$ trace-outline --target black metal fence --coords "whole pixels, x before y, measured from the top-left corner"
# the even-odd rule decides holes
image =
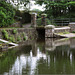
[[[70,22],[75,22],[75,18],[62,18],[50,19],[46,18],[46,25],[50,25],[49,24],[57,26],[68,26]],[[37,19],[36,22],[37,26],[43,26],[45,25],[42,25],[42,21],[41,18]]]
[[[58,19],[50,19],[51,24],[58,26],[69,26],[67,25],[71,22],[75,22],[75,18],[66,18],[62,19],[64,18],[60,19],[56,18]]]

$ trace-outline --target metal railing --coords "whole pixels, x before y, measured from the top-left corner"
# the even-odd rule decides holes
[[[71,22],[75,22],[75,18],[66,18],[62,19],[64,18],[60,19],[56,18],[57,19],[50,19],[51,24],[53,24],[57,26],[69,26],[67,25]]]
[[[47,25],[50,24],[57,26],[68,26],[70,22],[75,22],[75,18],[55,18],[57,19],[52,19],[46,20],[46,23]],[[42,23],[41,17],[40,19],[37,19],[36,22],[37,26],[43,26]]]

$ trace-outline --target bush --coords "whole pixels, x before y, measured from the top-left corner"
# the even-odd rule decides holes
[[[42,26],[42,19],[40,18],[38,18],[37,21],[36,21],[38,26]],[[46,19],[46,25],[52,24],[51,23],[50,21],[47,17]]]
[[[0,1],[0,27],[5,27],[11,25],[13,23],[14,23],[15,10],[14,10],[13,6],[8,3],[7,3],[4,1]]]

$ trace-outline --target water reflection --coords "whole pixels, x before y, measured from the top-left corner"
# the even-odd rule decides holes
[[[53,39],[44,39],[47,41],[43,42],[45,41],[42,42],[38,41],[40,42],[36,42],[34,41],[31,48],[27,47],[26,49],[25,45],[22,49],[22,47],[18,49],[20,50],[16,53],[16,57],[13,64],[10,63],[11,62],[13,61],[9,61],[10,64],[10,69],[9,67],[7,72],[5,69],[3,73],[2,74],[0,70],[0,74],[3,75],[26,75],[24,74],[31,75],[46,74],[75,74],[75,41],[74,43],[75,39],[64,39],[66,40],[60,39],[61,40]],[[10,58],[11,54],[10,56],[8,51],[8,55]],[[12,54],[12,55],[14,54],[10,51]],[[1,62],[1,58],[0,60]],[[0,67],[1,69],[1,65]]]

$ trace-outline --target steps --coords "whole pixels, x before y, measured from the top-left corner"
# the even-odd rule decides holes
[[[64,34],[63,35],[56,33],[54,33],[54,36],[57,37],[62,37],[67,38],[71,38],[75,37],[75,34],[74,33]]]

